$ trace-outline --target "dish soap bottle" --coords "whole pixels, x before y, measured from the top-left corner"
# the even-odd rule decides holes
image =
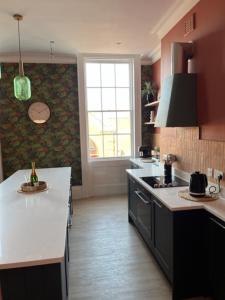
[[[38,177],[35,170],[35,163],[33,160],[31,163],[32,166],[32,170],[30,178],[31,186],[37,186],[39,185],[38,178]]]

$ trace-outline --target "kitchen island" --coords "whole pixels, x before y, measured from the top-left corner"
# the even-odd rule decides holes
[[[28,194],[18,192],[20,186],[30,174],[31,170],[21,170],[17,172],[0,184],[0,280],[3,300],[36,300],[45,300],[49,299],[60,300],[65,300],[68,296],[68,261],[69,257],[68,236],[68,221],[70,213],[69,206],[71,195],[70,181],[71,171],[70,167],[62,168],[36,169],[39,179],[47,182],[48,188],[46,191]]]

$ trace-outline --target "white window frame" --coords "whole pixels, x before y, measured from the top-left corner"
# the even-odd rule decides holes
[[[127,59],[129,58],[134,60],[134,108],[134,121],[133,125],[134,129],[134,156],[138,156],[138,146],[142,144],[141,135],[141,60],[140,55],[120,55],[100,54],[78,53],[77,56],[78,84],[79,108],[80,132],[81,157],[82,173],[82,184],[80,193],[81,197],[90,197],[93,193],[93,181],[92,174],[94,169],[99,167],[104,168],[116,167],[120,167],[129,168],[129,161],[124,159],[112,160],[88,161],[87,144],[87,132],[85,116],[86,116],[85,109],[85,96],[84,73],[84,62],[86,58],[110,58],[114,59],[116,58],[120,59],[122,58]]]
[[[134,99],[135,99],[134,76],[134,59],[132,58],[112,58],[90,57],[85,57],[83,61],[84,86],[85,104],[85,114],[86,128],[87,154],[87,158],[88,162],[115,161],[121,160],[125,160],[129,159],[135,155],[134,151],[135,149],[135,125],[134,127],[135,122],[134,111],[135,103]],[[90,157],[89,152],[89,134],[88,129],[89,131],[88,121],[87,96],[86,73],[86,63],[110,63],[115,64],[124,63],[129,64],[129,74],[130,80],[129,85],[130,107],[129,111],[131,116],[130,120],[131,120],[130,128],[131,132],[130,131],[131,141],[131,155],[129,156],[102,157],[96,158],[94,158]],[[119,112],[119,109],[114,111]]]

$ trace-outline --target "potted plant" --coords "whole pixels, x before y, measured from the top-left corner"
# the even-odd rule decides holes
[[[142,90],[142,98],[146,98],[145,99],[148,103],[154,100],[157,91],[154,83],[149,82],[151,81],[146,82],[148,81],[144,82],[144,88]]]

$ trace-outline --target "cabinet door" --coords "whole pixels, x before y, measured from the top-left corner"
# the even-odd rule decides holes
[[[212,216],[210,219],[210,253],[209,251],[210,259],[210,263],[209,274],[211,286],[212,295],[214,300],[225,300],[225,223]]]
[[[131,217],[134,222],[136,222],[137,214],[137,200],[135,192],[136,188],[136,183],[134,179],[130,177],[128,177],[128,203],[129,217]]]
[[[156,199],[153,200],[154,204],[154,243],[155,253],[158,260],[161,266],[166,273],[169,276],[170,280],[172,276],[172,245],[173,241],[172,226],[172,215],[171,213],[161,202]]]
[[[152,236],[152,205],[151,194],[146,191],[141,187],[137,185],[137,189],[135,191],[136,196],[137,200],[137,224],[138,228],[146,242],[147,242],[149,246],[151,246]]]

